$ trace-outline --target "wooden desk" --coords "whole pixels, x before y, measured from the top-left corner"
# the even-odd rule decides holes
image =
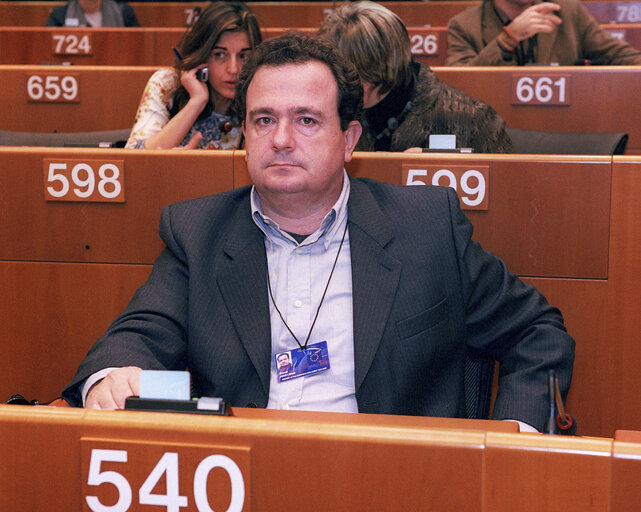
[[[148,79],[157,68],[135,67],[31,66],[0,66],[0,81],[3,85],[3,100],[0,104],[0,130],[35,132],[76,132],[132,128],[140,99]],[[47,92],[57,100],[47,100]]]
[[[624,132],[630,134],[626,153],[636,154],[641,152],[641,127],[637,114],[641,109],[641,96],[637,92],[637,85],[641,77],[641,66],[583,67],[549,67],[443,67],[434,69],[440,79],[460,89],[469,95],[489,103],[505,120],[508,126],[525,129],[571,132]],[[521,97],[529,101],[520,101],[512,95],[517,92],[516,85],[523,76],[530,82],[522,82]],[[536,86],[540,87],[539,98],[551,98],[546,103],[536,102]],[[567,104],[552,104],[563,94]]]
[[[172,66],[174,62],[173,47],[177,45],[184,31],[182,28],[103,28],[99,29],[79,28],[23,27],[0,27],[0,64],[6,65],[13,64],[23,65],[32,64],[58,64],[67,63],[88,66],[98,65],[123,66]],[[444,65],[447,57],[447,29],[443,26],[436,27],[409,27],[412,52],[416,60],[432,66]],[[290,29],[270,26],[262,29],[264,39],[279,36]],[[317,26],[302,26],[296,29],[312,34],[316,32]]]
[[[490,206],[488,211],[466,211],[475,226],[475,238],[487,249],[501,256],[510,268],[545,294],[549,301],[562,311],[568,330],[578,342],[573,381],[566,408],[578,418],[580,434],[612,436],[616,428],[641,429],[641,388],[638,377],[641,355],[638,350],[638,334],[641,330],[641,297],[638,292],[641,287],[641,263],[638,256],[641,250],[641,231],[636,220],[641,214],[633,196],[641,193],[641,161],[637,158],[616,158],[613,165],[607,163],[610,158],[594,157],[590,159],[553,156],[539,158],[505,155],[448,156],[372,153],[360,155],[346,167],[353,174],[401,184],[403,163],[418,167],[432,160],[445,166],[474,163],[476,168],[484,163],[490,164]],[[242,163],[242,152],[236,152],[236,185],[243,184],[249,179]],[[597,265],[589,272],[575,272],[589,261]],[[568,239],[583,230],[587,230],[582,241]],[[590,221],[581,212],[590,209]]]
[[[256,14],[262,27],[317,27],[331,10],[335,4],[330,1],[276,2],[249,1],[245,3]],[[479,2],[465,0],[463,1],[439,1],[433,2],[411,1],[398,1],[379,2],[395,12],[409,25],[422,25],[445,26],[450,18],[465,9]],[[193,18],[194,7],[205,8],[208,2],[128,2],[134,9],[142,27],[185,27]],[[22,1],[0,1],[0,26],[44,26],[48,18],[51,9],[64,4],[64,2]]]
[[[32,149],[0,148],[0,258],[0,274],[3,285],[0,297],[0,342],[7,364],[0,373],[0,402],[17,392],[44,402],[55,398],[69,381],[89,347],[124,309],[136,289],[148,276],[152,263],[163,248],[157,229],[162,205],[233,188],[231,151],[157,151],[66,149]],[[117,163],[124,175],[125,203],[45,201],[45,159],[69,164],[68,171],[79,162],[89,162],[97,174],[96,161]]]
[[[104,150],[0,149],[1,230],[0,269],[6,288],[0,299],[0,343],[15,373],[0,372],[0,396],[19,392],[42,401],[54,398],[71,377],[86,350],[125,306],[134,289],[147,277],[151,263],[162,246],[156,235],[160,205],[247,184],[244,152],[199,152]],[[641,387],[638,379],[641,296],[637,293],[641,285],[641,236],[638,220],[641,215],[641,160],[630,157],[593,157],[489,155],[419,155],[360,153],[348,166],[350,173],[402,184],[403,163],[414,169],[463,169],[489,167],[488,210],[467,212],[475,227],[475,240],[505,259],[511,268],[538,288],[563,312],[569,332],[578,340],[573,384],[566,408],[578,418],[580,434],[612,436],[616,429],[641,430]],[[59,155],[83,159],[124,158],[127,197],[125,204],[44,202],[44,159]],[[233,177],[217,182],[224,169],[231,169]]]
[[[236,417],[222,417],[118,411],[113,412],[0,405],[0,452],[4,463],[0,468],[0,505],[1,509],[40,510],[87,510],[86,497],[95,496],[104,504],[114,504],[118,497],[115,485],[88,485],[90,462],[95,462],[92,473],[111,477],[119,473],[118,486],[131,489],[133,509],[139,509],[140,489],[156,466],[161,474],[157,480],[150,478],[149,485],[162,480],[155,493],[164,494],[167,474],[173,474],[178,481],[174,493],[187,499],[184,510],[195,510],[195,496],[207,496],[210,508],[223,511],[230,505],[232,491],[244,510],[265,511],[382,510],[496,511],[512,509],[517,499],[519,511],[581,512],[618,510],[610,504],[631,496],[614,496],[624,476],[613,469],[613,439],[579,438],[493,432],[470,422],[467,429],[455,429],[438,419],[425,420],[400,417],[386,418],[384,424],[360,416],[355,424],[347,414],[326,415],[323,421],[299,419],[294,412],[285,416],[268,410],[253,411],[251,419],[238,410]],[[640,478],[641,462],[628,458],[630,476]],[[213,471],[204,485],[193,485],[218,462],[227,468]],[[126,462],[106,462],[115,450],[126,453]],[[157,463],[162,459],[169,469],[163,475]],[[629,455],[633,451],[621,445],[621,452]]]
[[[257,14],[262,26],[280,27],[297,26],[318,26],[333,7],[333,2],[265,2],[245,2]],[[445,26],[449,19],[465,9],[478,5],[479,1],[433,1],[429,2],[415,1],[380,2],[401,17],[407,26],[429,25],[434,26]],[[141,25],[145,27],[185,27],[193,17],[193,7],[205,8],[207,2],[129,2],[134,9]],[[0,1],[0,26],[42,26],[46,23],[51,9],[64,4],[64,2],[32,1]],[[641,23],[641,3],[637,1],[602,1],[583,0],[584,7],[601,23]]]

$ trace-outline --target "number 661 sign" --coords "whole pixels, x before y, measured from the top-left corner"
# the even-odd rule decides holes
[[[465,210],[488,210],[489,166],[477,166],[473,167],[457,165],[452,166],[424,165],[415,165],[403,164],[402,169],[402,185],[423,185],[448,186],[456,190],[461,202],[461,208]]]

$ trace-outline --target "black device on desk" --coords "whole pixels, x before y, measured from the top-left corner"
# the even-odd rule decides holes
[[[221,398],[204,397],[197,399],[187,400],[142,398],[135,396],[127,398],[125,404],[125,410],[183,413],[231,416],[231,409],[228,403]]]

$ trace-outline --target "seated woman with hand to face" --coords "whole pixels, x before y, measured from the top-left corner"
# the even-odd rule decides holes
[[[173,69],[162,69],[155,72],[147,83],[126,148],[168,149],[178,147],[208,149],[235,149],[241,147],[242,133],[239,121],[231,110],[237,78],[244,63],[252,51],[261,41],[260,30],[255,15],[241,2],[213,2],[205,9],[186,35],[177,52],[177,61]]]

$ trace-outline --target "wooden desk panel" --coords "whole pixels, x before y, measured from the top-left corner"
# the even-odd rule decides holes
[[[641,96],[636,92],[641,73],[641,66],[613,66],[608,67],[511,67],[491,68],[479,67],[471,68],[455,67],[434,69],[440,79],[479,99],[486,101],[505,119],[507,125],[516,128],[550,131],[577,132],[624,132],[629,134],[627,150],[631,152],[641,152],[641,127],[637,114],[641,109]],[[534,77],[566,74],[570,76],[571,85],[569,90],[571,105],[553,106],[511,105],[513,73],[525,73]]]
[[[233,189],[232,151],[169,151],[104,149],[0,148],[0,183],[2,183],[0,207],[0,237],[4,242],[0,246],[0,260],[152,264],[164,245],[156,233],[162,206],[183,200]],[[43,163],[46,158],[64,162],[71,161],[111,160],[124,162],[125,190],[125,203],[54,202],[45,200],[44,193],[45,186]]]
[[[641,265],[638,257],[641,241],[638,220],[641,213],[637,198],[641,195],[641,161],[628,157],[615,157],[615,171],[610,178],[608,158],[529,157],[476,155],[391,155],[379,154],[358,154],[350,169],[354,173],[400,183],[400,160],[453,162],[505,160],[505,167],[491,168],[489,212],[468,212],[477,228],[477,237],[487,249],[502,236],[518,244],[525,225],[543,241],[548,234],[536,230],[543,226],[560,234],[564,243],[577,233],[589,250],[572,249],[573,254],[590,254],[594,261],[605,254],[605,274],[597,279],[544,277],[525,278],[539,288],[563,313],[568,329],[578,342],[573,384],[566,407],[579,419],[580,434],[611,436],[616,429],[641,429],[641,391],[638,380],[638,369],[641,363],[638,348]],[[9,347],[47,340],[58,345],[69,342],[77,355],[64,362],[69,373],[46,385],[44,377],[28,372],[19,382],[24,386],[6,388],[5,394],[20,392],[42,400],[53,398],[70,378],[86,348],[126,304],[133,289],[145,278],[148,267],[130,276],[116,273],[114,287],[100,295],[101,303],[88,301],[87,297],[97,292],[91,287],[68,287],[62,284],[69,277],[61,270],[32,271],[28,266],[36,263],[16,263],[17,254],[6,255],[8,248],[21,248],[25,260],[50,260],[47,250],[56,247],[56,237],[63,235],[59,220],[51,212],[45,216],[36,206],[36,225],[43,229],[50,227],[49,234],[42,236],[21,217],[20,232],[4,226],[0,238],[10,241],[5,246],[6,272],[17,273],[16,279],[3,279],[10,284],[5,293],[8,302],[0,307],[5,314],[2,347]],[[146,179],[148,189],[158,190],[150,204],[159,206],[153,214],[140,209],[131,214],[137,229],[127,226],[128,242],[120,247],[101,247],[100,228],[74,227],[83,242],[93,232],[92,247],[102,248],[101,258],[60,261],[105,261],[105,254],[117,261],[131,261],[129,254],[146,254],[143,263],[150,263],[157,253],[140,247],[149,243],[159,251],[162,246],[156,234],[160,205],[178,199],[170,195],[171,186],[183,182],[170,180],[168,172],[184,177],[195,161],[201,170],[190,175],[192,181],[179,191],[193,191],[195,196],[214,192],[208,184],[203,187],[207,167],[200,158],[213,163],[221,153],[193,152],[104,150],[77,150],[72,154],[126,155],[126,165],[138,158],[150,165],[139,168],[163,169],[161,187]],[[550,198],[535,196],[540,203],[540,211],[551,211],[564,221],[546,224],[544,214],[522,218],[544,222],[512,225],[513,210],[503,211],[501,215],[489,217],[501,204],[500,196],[531,198],[538,179],[570,195],[579,193],[576,200],[559,200],[550,189]],[[0,218],[17,219],[13,210],[24,211],[24,205],[44,203],[39,184],[21,200],[7,203],[7,192],[14,189],[2,185],[4,210]],[[23,151],[40,154],[28,165],[14,163],[0,177],[13,174],[15,183],[28,168],[37,167],[39,171],[20,183],[41,182],[41,160],[48,150]],[[91,314],[99,314],[94,330],[83,328],[71,331],[71,312],[86,301],[86,322],[91,322]],[[235,173],[227,188],[248,183],[243,150],[232,153]],[[13,354],[9,367],[26,369],[21,362],[32,354],[11,349],[4,352]],[[586,225],[606,232],[605,240],[596,241],[584,237]],[[99,266],[90,264],[80,282],[91,282],[92,268],[100,280]],[[557,178],[566,175],[581,185],[572,191]],[[514,185],[499,194],[497,173]],[[2,162],[12,162],[15,150],[0,150]],[[33,242],[39,258],[31,258],[24,240]],[[24,288],[30,271],[41,285]],[[577,166],[580,161],[588,173],[582,180]],[[566,265],[567,255],[560,251],[558,266]],[[49,281],[55,282],[60,291],[48,292]],[[45,354],[38,367],[44,368],[48,357],[56,354]],[[33,309],[42,322],[34,322],[29,314]],[[109,303],[109,312],[100,313],[102,303]],[[61,203],[56,206],[70,210],[74,205]],[[563,213],[562,206],[572,205],[572,212]],[[583,217],[584,225],[574,218],[574,213]],[[398,166],[390,177],[391,161]],[[68,239],[58,250],[75,243]],[[556,174],[550,174],[547,165],[553,165]],[[598,210],[608,219],[604,226]],[[64,310],[64,323],[56,312]]]
[[[68,63],[76,65],[161,66],[173,66],[175,58],[172,49],[179,41],[185,30],[180,28],[99,28],[33,27],[0,27],[0,64],[57,64]],[[74,50],[77,54],[59,54],[55,37],[72,34],[80,41],[85,35],[91,39],[91,55]],[[64,43],[59,48],[68,49],[68,44]]]
[[[3,402],[16,392],[30,400],[35,399],[45,403],[59,396],[74,375],[77,368],[91,346],[124,309],[138,287],[144,283],[151,269],[151,265],[112,265],[39,262],[0,261],[0,279],[3,283],[0,298],[0,344],[4,358],[0,379],[0,402]]]
[[[251,1],[245,3],[256,14],[262,27],[275,27],[318,26],[335,4],[329,1],[301,2],[292,1],[288,2]],[[450,18],[461,11],[479,3],[474,1],[438,1],[432,2],[410,1],[394,1],[380,2],[401,17],[407,25],[422,25],[445,26]],[[185,27],[190,22],[195,7],[206,8],[207,2],[130,2],[142,27]],[[48,18],[51,9],[64,4],[64,2],[20,1],[0,1],[0,26],[44,26]]]
[[[604,362],[605,375],[617,376],[615,379],[607,379],[603,386],[609,397],[606,413],[609,422],[621,430],[641,430],[641,392],[639,388],[639,370],[641,366],[641,352],[639,348],[639,334],[641,330],[641,226],[639,220],[641,216],[641,157],[615,157],[613,162],[612,185],[612,211],[610,239],[609,287],[607,297],[607,310],[608,314],[607,329],[602,345],[601,357]]]
[[[0,65],[70,64],[88,66],[174,66],[174,55],[172,48],[176,46],[184,32],[183,28],[110,28],[92,29],[88,28],[12,27],[0,27]],[[430,66],[443,66],[447,57],[447,32],[445,26],[431,27],[412,27],[408,29],[410,34],[412,51],[415,59]],[[54,39],[70,33],[79,40],[85,36],[90,37],[92,54],[62,55],[55,51]],[[291,27],[277,27],[269,26],[262,29],[264,39],[276,37],[288,31]],[[312,34],[316,32],[318,25],[313,26],[300,26],[297,30]]]
[[[612,453],[611,486],[611,503],[610,510],[618,512],[636,512],[641,502],[641,486],[638,485],[641,478],[641,434],[634,441],[626,442],[616,440],[619,436],[615,436]]]
[[[132,127],[140,100],[147,81],[156,68],[132,67],[36,66],[0,66],[0,81],[3,85],[3,100],[0,104],[0,130],[35,132],[71,132],[94,131],[123,129]],[[79,102],[55,102],[47,103],[30,101],[27,85],[28,77],[34,74],[43,77],[50,75],[61,77],[71,74],[77,75]]]
[[[356,158],[345,166],[352,175],[371,178],[400,185],[402,164],[411,164],[419,169],[421,165],[463,165],[467,166],[490,165],[489,202],[489,211],[466,211],[475,228],[475,240],[505,260],[511,270],[522,276],[589,278],[607,279],[609,217],[610,157],[581,157],[466,155],[440,155],[389,153],[357,153]],[[234,186],[251,183],[241,151],[236,154]]]
[[[608,439],[567,438],[562,436],[488,434],[485,447],[486,493],[484,497],[484,509],[498,511],[517,509],[521,512],[559,512],[595,510],[608,511],[610,498],[610,474],[612,441]]]
[[[220,417],[173,414],[91,411],[0,405],[0,452],[7,463],[0,468],[0,505],[21,504],[23,510],[79,510],[87,475],[83,470],[83,444],[128,443],[129,452],[139,454],[138,459],[108,467],[124,474],[133,463],[144,475],[149,473],[158,460],[155,445],[183,454],[193,447],[202,458],[220,450],[245,449],[251,453],[250,468],[244,475],[246,497],[251,497],[251,510],[300,510],[302,498],[306,510],[405,510],[482,511],[505,510],[505,498],[512,509],[517,501],[519,510],[586,512],[608,510],[612,440],[485,432],[481,430],[454,430],[434,418],[434,427],[412,427],[412,418],[389,417],[390,425],[351,423],[349,415],[335,414],[332,424],[273,417],[273,411],[262,410],[254,418]],[[313,475],[313,491],[301,498],[300,493],[283,492],[300,483],[301,475]],[[193,475],[179,472],[181,494],[189,495]],[[31,482],[46,484],[47,492],[32,492]],[[31,440],[26,446],[12,441],[19,437]],[[139,495],[133,488],[134,508]],[[26,478],[16,482],[16,475]]]

